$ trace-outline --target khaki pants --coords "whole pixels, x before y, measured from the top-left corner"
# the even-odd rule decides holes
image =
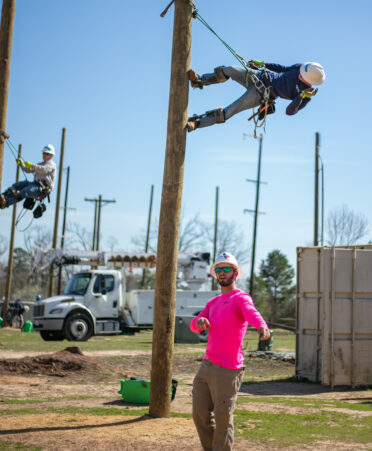
[[[205,359],[194,379],[193,386],[193,418],[202,446],[205,451],[228,451],[232,450],[234,436],[233,413],[238,391],[241,385],[244,373],[244,368],[237,370],[230,369],[218,366]]]

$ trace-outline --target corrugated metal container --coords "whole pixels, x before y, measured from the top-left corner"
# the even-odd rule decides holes
[[[342,385],[354,386],[372,384],[372,246],[352,246],[348,247],[314,247],[297,249],[297,325],[296,348],[296,376],[327,385],[333,386]]]

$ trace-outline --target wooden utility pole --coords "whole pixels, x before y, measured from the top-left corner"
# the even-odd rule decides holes
[[[61,190],[63,173],[64,155],[65,139],[65,135],[66,129],[63,127],[62,132],[61,150],[59,166],[59,173],[57,194],[55,214],[53,241],[52,248],[55,249],[57,248],[59,218],[60,201],[61,195]],[[55,280],[55,269],[52,263],[50,270],[49,297],[54,296]]]
[[[149,415],[155,417],[168,417],[170,412],[172,369],[174,338],[177,265],[179,229],[183,182],[186,139],[186,131],[189,84],[187,73],[190,64],[192,23],[192,1],[176,0],[175,5],[173,37],[170,91],[168,115],[167,137],[158,238],[153,335],[151,379],[150,402]]]
[[[69,182],[70,172],[70,168],[68,165],[67,169],[66,182],[65,192],[64,209],[62,228],[62,234],[61,236],[60,247],[62,251],[64,248],[64,244],[66,228],[67,207],[68,199]],[[62,276],[62,265],[59,265],[58,281],[58,285],[57,292],[59,296],[61,294]]]
[[[11,296],[12,273],[13,269],[14,244],[15,234],[15,227],[17,211],[17,202],[13,206],[12,221],[10,242],[9,246],[8,267],[7,274],[6,295],[4,304],[3,308],[4,324],[5,327],[7,324],[7,316],[9,304]],[[16,175],[16,182],[20,181],[19,180],[20,170],[20,166],[17,164]],[[21,158],[22,152],[22,147],[23,146],[19,145],[18,152],[18,158]]]
[[[8,94],[10,71],[13,32],[15,15],[16,0],[3,0],[0,30],[0,130],[6,131],[7,106],[8,100]],[[0,187],[1,189],[3,163],[4,145],[5,139],[3,135],[0,135]]]
[[[261,168],[262,146],[263,137],[261,134],[259,137],[259,147],[258,166],[257,170],[256,191],[255,209],[254,220],[253,238],[252,247],[251,263],[250,282],[250,295],[253,296],[254,286],[254,273],[255,259],[256,247],[257,227],[257,223],[259,211],[258,212],[259,204],[259,199],[261,172]]]
[[[314,195],[314,246],[318,246],[319,242],[319,234],[318,230],[319,222],[319,154],[320,140],[320,136],[319,132],[316,132],[315,137],[315,172]]]
[[[94,223],[93,235],[93,239],[92,250],[99,250],[100,232],[101,216],[101,212],[102,204],[111,203],[116,203],[116,199],[110,200],[102,199],[102,195],[99,195],[98,199],[90,199],[86,198],[83,200],[90,202],[94,202],[95,204]]]
[[[218,216],[219,196],[219,188],[217,185],[216,189],[215,210],[215,214],[214,235],[214,239],[213,258],[212,263],[214,263],[216,258],[217,249],[218,233]],[[215,278],[212,278],[212,290],[216,290],[217,289],[217,285],[216,280]]]
[[[148,218],[147,229],[145,247],[145,253],[149,252],[148,251],[150,234],[151,222],[152,207],[153,201],[154,185],[151,185],[150,200]],[[146,268],[143,268],[141,287],[144,288],[145,284],[146,272]]]

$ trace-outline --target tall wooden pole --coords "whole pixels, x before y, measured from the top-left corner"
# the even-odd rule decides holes
[[[254,288],[254,274],[255,258],[256,248],[257,226],[259,202],[259,199],[261,171],[261,167],[262,147],[263,136],[260,134],[259,140],[259,144],[258,167],[257,171],[256,192],[255,210],[254,219],[254,224],[252,246],[251,264],[250,281],[250,295],[253,296]]]
[[[192,21],[192,3],[184,0],[176,0],[175,5],[170,92],[168,114],[167,137],[158,238],[156,282],[155,289],[154,321],[152,355],[150,403],[149,414],[154,417],[168,417],[170,412],[172,369],[174,337],[176,287],[179,228],[182,194],[186,139],[186,131],[189,83],[187,73],[190,65]]]
[[[61,195],[61,191],[63,172],[64,157],[65,139],[65,134],[66,130],[64,127],[62,130],[61,152],[60,156],[59,169],[58,185],[55,214],[54,230],[52,248],[55,249],[57,248],[59,218],[60,201]],[[54,295],[55,279],[55,269],[53,264],[50,269],[49,297]]]
[[[147,229],[145,247],[145,253],[149,252],[148,251],[150,234],[151,223],[152,207],[153,201],[154,185],[151,185],[150,200],[148,218]],[[146,272],[146,268],[143,268],[141,287],[144,288],[145,282]]]
[[[216,258],[217,249],[218,233],[218,217],[219,197],[219,188],[217,185],[216,189],[215,210],[215,214],[214,235],[214,243],[213,254],[213,258],[212,262],[214,262]],[[217,285],[216,280],[215,278],[212,278],[212,290],[216,290],[217,289]]]
[[[2,4],[2,8],[0,32],[0,130],[6,131],[7,106],[8,100],[8,94],[10,71],[13,32],[15,15],[16,0],[3,0]],[[5,138],[0,134],[0,187],[1,189],[3,162],[4,146]]]
[[[98,217],[97,221],[96,238],[96,246],[95,250],[99,251],[100,233],[101,215],[102,199],[102,195],[99,195],[98,202]]]
[[[314,195],[314,246],[318,246],[319,242],[319,234],[318,230],[319,222],[319,155],[320,139],[320,135],[317,131],[315,135],[316,140],[315,145],[315,172]]]
[[[6,294],[5,301],[3,309],[4,321],[4,326],[8,325],[7,324],[7,316],[8,308],[11,296],[12,273],[13,269],[14,244],[15,234],[15,227],[17,211],[17,202],[13,206],[12,221],[10,242],[9,247],[8,266],[7,275]],[[20,168],[17,164],[16,175],[16,182],[19,182]],[[18,152],[18,158],[21,158],[22,152],[22,145],[19,145]]]
[[[67,210],[68,198],[69,182],[70,172],[70,168],[68,165],[67,169],[66,182],[65,192],[64,209],[62,228],[62,233],[61,237],[60,246],[63,251],[64,248],[64,243],[66,227]],[[59,296],[61,294],[62,276],[62,265],[59,266],[58,283],[58,285],[57,292]]]

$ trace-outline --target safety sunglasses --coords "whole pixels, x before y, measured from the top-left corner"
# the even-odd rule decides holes
[[[222,272],[223,271],[224,273],[228,273],[232,271],[233,269],[232,267],[228,266],[226,267],[216,267],[215,269],[215,273],[218,274]]]

